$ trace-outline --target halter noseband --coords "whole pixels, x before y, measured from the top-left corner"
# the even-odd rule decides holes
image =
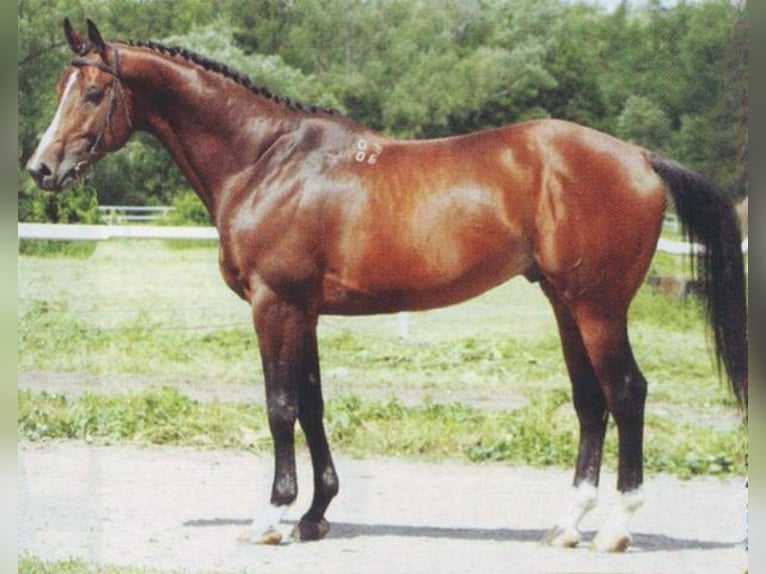
[[[122,85],[120,74],[120,56],[118,50],[112,46],[114,54],[114,64],[110,65],[102,61],[94,62],[78,57],[72,59],[70,65],[78,68],[89,67],[93,67],[98,69],[113,76],[114,80],[109,91],[109,108],[104,122],[88,153],[90,157],[97,153],[97,149],[101,142],[105,133],[111,126],[111,117],[113,113],[117,98],[118,89],[124,106],[125,116],[128,127],[132,128],[132,123],[126,97]]]

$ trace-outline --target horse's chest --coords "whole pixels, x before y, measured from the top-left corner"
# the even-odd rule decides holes
[[[314,246],[311,242],[289,233],[278,235],[260,236],[255,232],[246,233],[222,234],[219,262],[221,273],[227,285],[243,299],[250,301],[254,290],[259,286],[266,286],[274,292],[287,298],[292,298],[297,293],[309,292],[311,285],[316,284],[319,268]]]

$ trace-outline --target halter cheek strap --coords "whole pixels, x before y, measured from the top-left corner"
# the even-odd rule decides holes
[[[99,61],[95,62],[79,58],[72,59],[70,63],[72,66],[80,68],[85,67],[94,67],[113,76],[114,80],[109,91],[109,108],[104,122],[88,153],[92,156],[97,153],[97,149],[101,142],[105,133],[111,126],[111,117],[113,113],[117,98],[118,90],[124,107],[125,116],[128,127],[132,128],[132,123],[128,106],[121,80],[120,73],[120,58],[118,50],[114,47],[112,47],[114,54],[114,64],[110,65],[105,62]]]

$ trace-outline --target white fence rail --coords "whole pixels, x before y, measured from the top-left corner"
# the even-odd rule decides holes
[[[166,219],[169,213],[173,212],[175,208],[171,206],[133,206],[106,205],[98,207],[100,218],[103,223],[120,225],[126,223],[157,222]]]
[[[18,222],[18,239],[59,240],[73,240],[98,241],[121,238],[136,239],[218,239],[218,231],[213,227],[154,226],[138,225],[92,225],[68,224],[24,223]]]
[[[76,240],[97,241],[122,238],[133,239],[188,239],[213,240],[218,239],[217,230],[213,227],[154,226],[140,225],[91,225],[69,224],[28,223],[18,222],[18,239]],[[701,247],[695,244],[691,246],[687,242],[669,240],[664,238],[660,238],[657,247],[657,251],[672,254],[688,254],[692,248],[696,253]],[[748,242],[747,237],[742,244],[743,253],[748,253]]]

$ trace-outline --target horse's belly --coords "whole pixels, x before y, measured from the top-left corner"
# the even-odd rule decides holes
[[[525,272],[533,265],[532,257],[525,254],[507,254],[503,257],[490,258],[480,261],[457,276],[426,279],[422,278],[420,284],[414,283],[406,275],[397,280],[398,273],[392,271],[385,281],[375,282],[366,277],[356,280],[333,273],[326,275],[324,281],[322,314],[358,315],[434,309],[459,303],[475,297],[515,276]]]
[[[338,240],[326,250],[327,271],[324,282],[324,309],[326,313],[361,314],[431,309],[458,303],[478,295],[516,275],[525,271],[534,263],[529,235],[522,226],[522,212],[508,210],[504,205],[504,194],[499,186],[459,181],[451,186],[409,190],[410,194],[401,194],[400,203],[382,202],[378,196],[361,202],[357,224],[349,224],[347,218],[338,224]]]

